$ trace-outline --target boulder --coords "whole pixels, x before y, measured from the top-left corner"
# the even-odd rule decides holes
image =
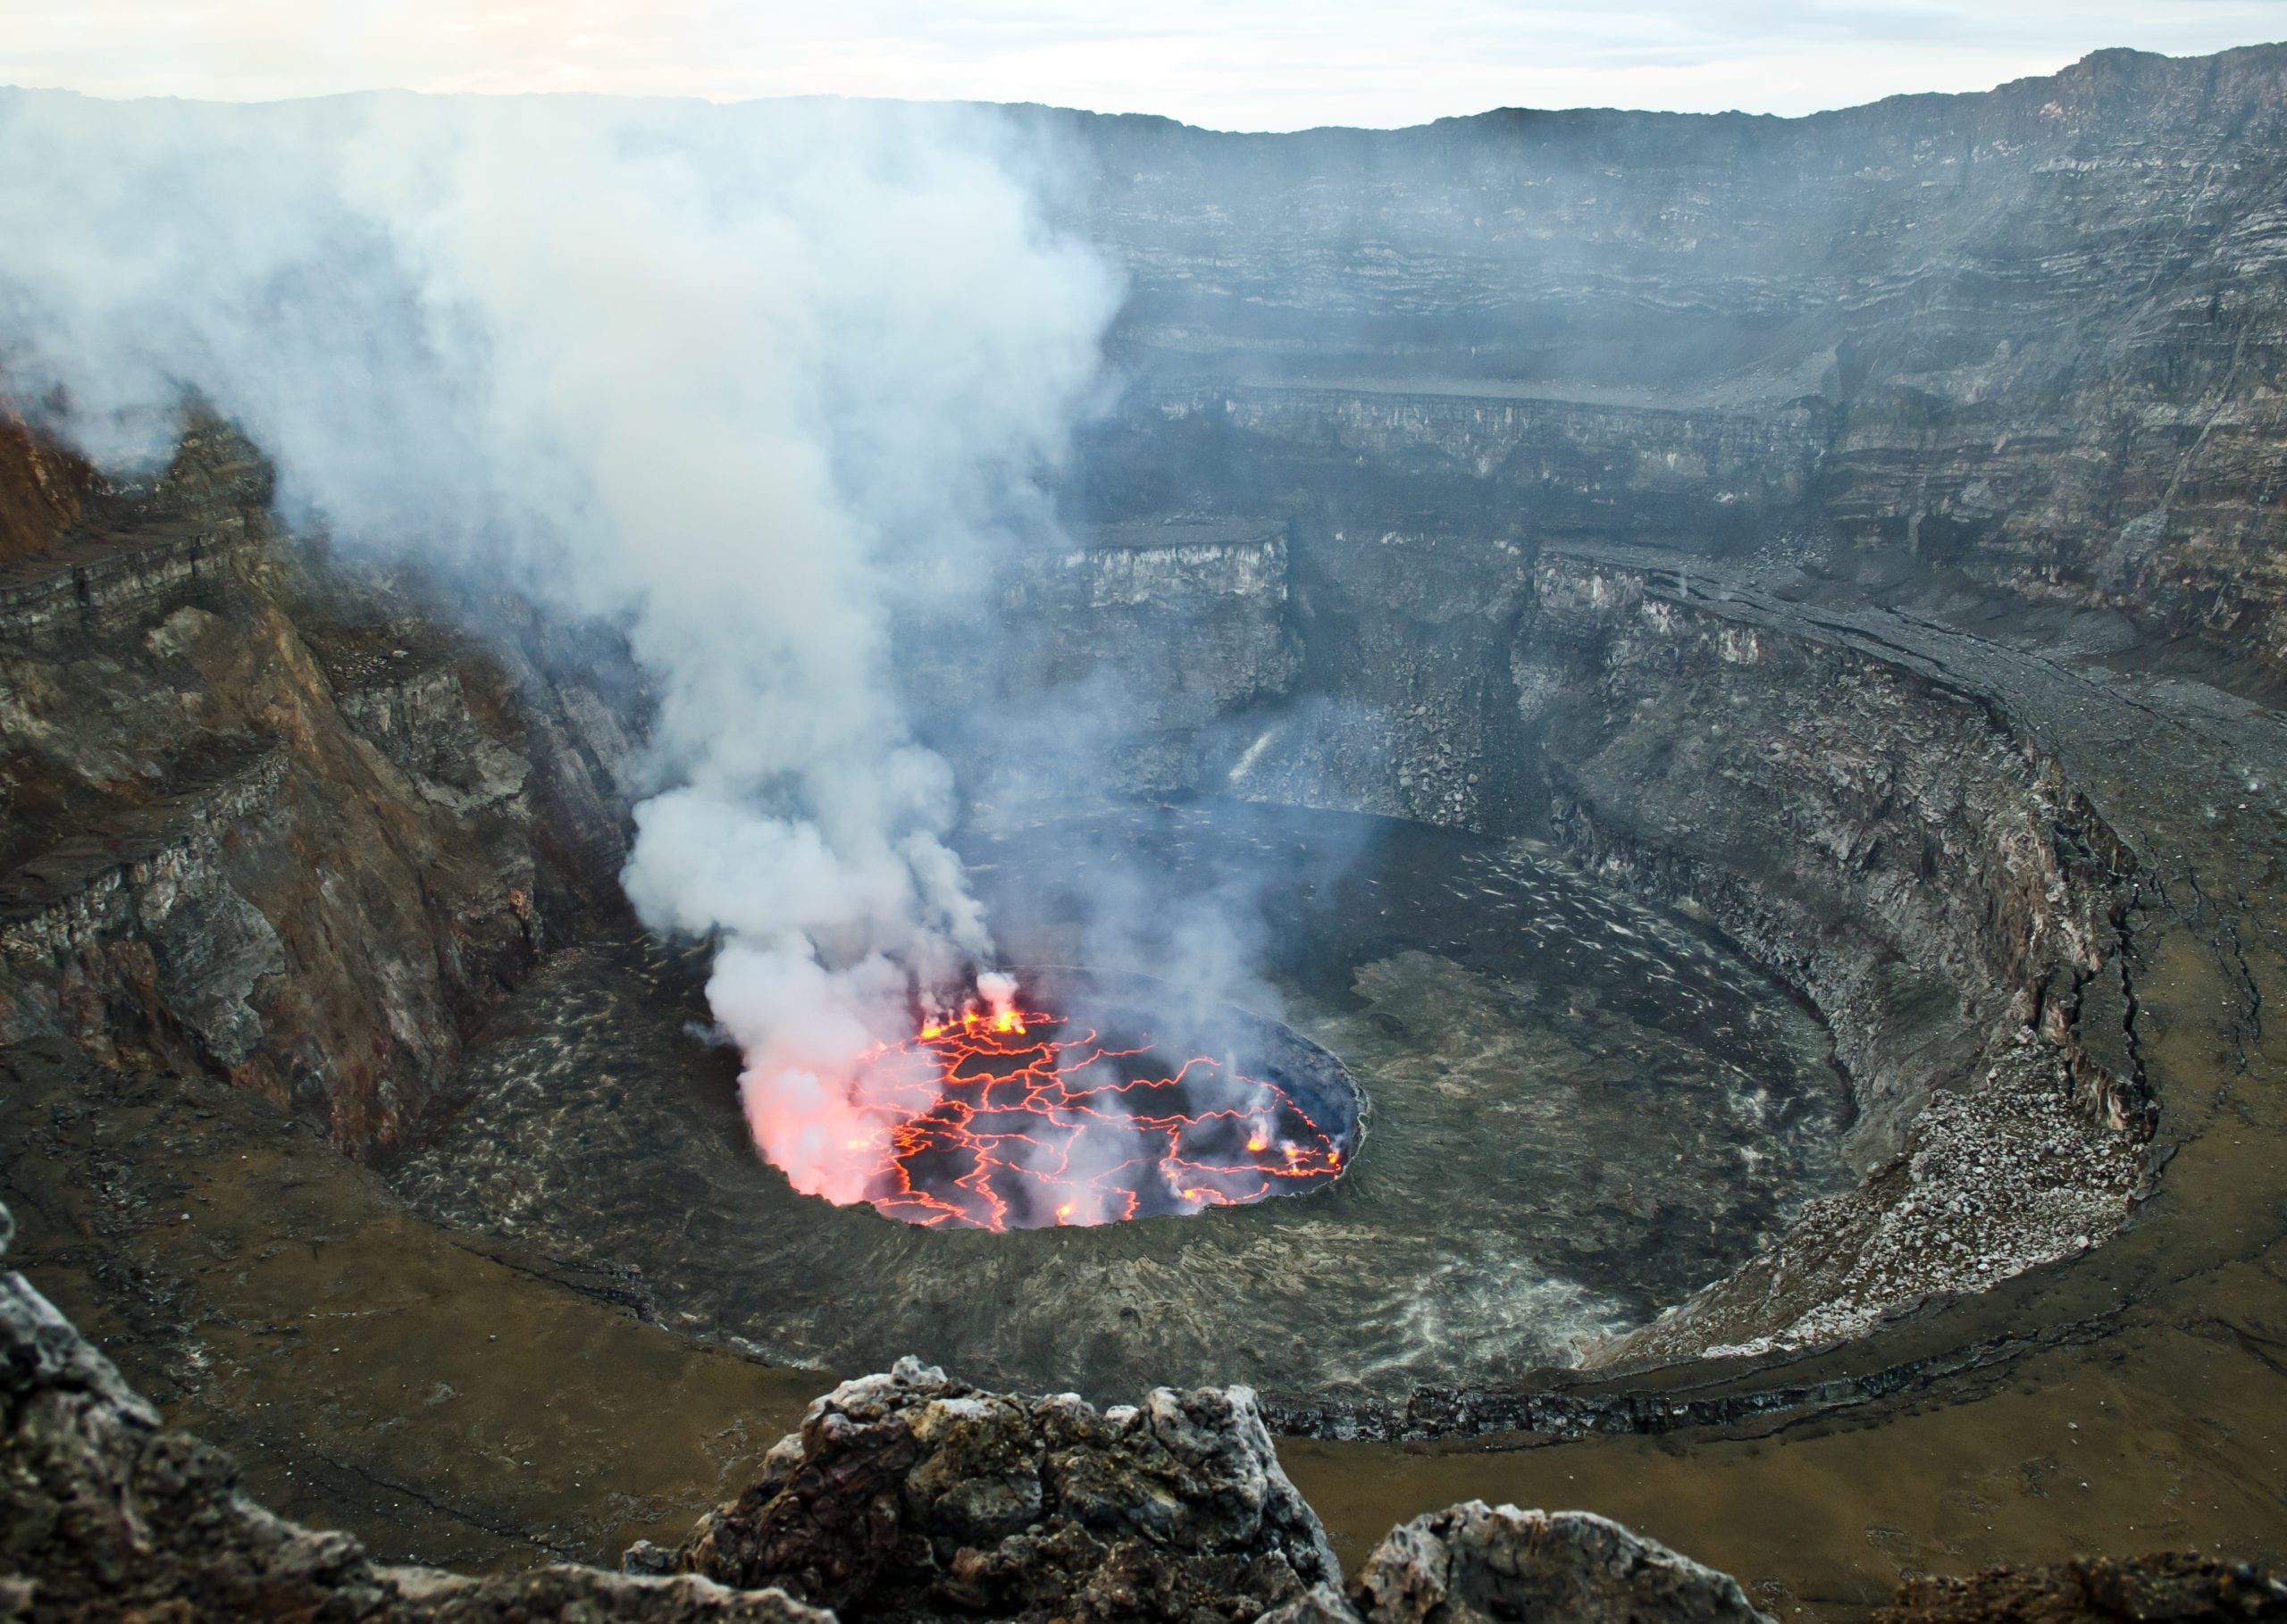
[[[1600,1516],[1586,1512],[1528,1511],[1470,1501],[1416,1518],[1393,1530],[1372,1553],[1351,1586],[1351,1597],[1370,1624],[1490,1624],[1494,1621],[1529,1620],[1531,1624],[1772,1624],[1748,1602],[1738,1582]]]
[[[889,1372],[847,1383],[812,1404],[800,1430],[770,1451],[760,1482],[702,1520],[675,1556],[680,1569],[737,1586],[773,1586],[852,1616],[1248,1622],[1339,1581],[1340,1571],[1319,1522],[1283,1471],[1249,1389],[1154,1390],[1141,1405],[1097,1410],[1072,1394],[1029,1397],[978,1392],[909,1357]],[[638,1566],[657,1566],[655,1553],[637,1552]]]

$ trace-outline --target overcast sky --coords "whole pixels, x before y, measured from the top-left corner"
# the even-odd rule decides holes
[[[1325,123],[1400,125],[1505,105],[1805,113],[1913,90],[1970,90],[2055,69],[2107,45],[2186,54],[2287,38],[2287,0],[1894,0],[1871,5],[1820,0],[1622,0],[1546,6],[1498,0],[1135,0],[1090,5],[1066,0],[0,0],[0,82],[75,88],[97,95],[264,99],[374,88],[498,92],[566,89],[738,98],[800,93],[1045,102],[1108,111],[1151,111],[1221,129],[1281,130]]]

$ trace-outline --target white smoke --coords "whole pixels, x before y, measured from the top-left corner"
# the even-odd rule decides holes
[[[560,613],[616,619],[658,688],[654,796],[640,807],[626,892],[653,929],[721,933],[709,1000],[747,1058],[746,1100],[758,1143],[800,1188],[850,1201],[843,1147],[877,1127],[847,1079],[850,1057],[903,1027],[911,996],[937,997],[992,950],[984,919],[943,838],[955,815],[951,771],[910,738],[888,667],[897,603],[987,567],[1001,525],[1038,521],[1035,475],[1054,461],[1090,388],[1117,289],[1093,255],[1045,229],[1007,131],[977,110],[812,103],[725,107],[572,98],[432,101],[395,95],[254,108],[105,102],[0,92],[0,371],[29,403],[61,389],[63,430],[106,464],[149,455],[188,389],[242,425],[276,461],[288,516],[366,543],[490,571]]]

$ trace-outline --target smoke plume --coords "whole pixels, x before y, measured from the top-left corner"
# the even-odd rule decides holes
[[[1093,255],[1044,227],[1016,138],[979,111],[802,102],[717,107],[566,97],[438,101],[394,95],[240,109],[0,92],[0,369],[23,400],[56,402],[57,427],[111,467],[161,456],[185,395],[201,396],[272,456],[289,521],[501,582],[558,613],[621,624],[660,702],[625,890],[649,926],[720,935],[709,1000],[745,1055],[748,1111],[764,1151],[803,1189],[844,1201],[830,1151],[866,1123],[842,1077],[849,1056],[904,1028],[910,999],[941,997],[992,953],[984,920],[944,839],[955,812],[949,767],[912,739],[888,666],[896,606],[987,571],[1001,535],[1045,520],[1036,484],[1088,397],[1117,289]]]

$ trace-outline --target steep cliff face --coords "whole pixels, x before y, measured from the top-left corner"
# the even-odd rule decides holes
[[[1504,826],[1503,804],[1531,765],[1520,750],[1501,649],[1527,590],[1527,563],[1513,542],[1472,539],[1445,530],[1385,530],[1370,524],[1359,531],[1297,525],[1294,603],[1303,650],[1297,701],[1236,730],[1236,753],[1210,783],[1248,799],[1378,814],[1474,830]]]
[[[1806,119],[1506,111],[1402,131],[1219,136],[1153,120],[1047,115],[1089,154],[1091,183],[1075,213],[1126,264],[1134,290],[1115,339],[1147,397],[1177,413],[1218,408],[1241,445],[1282,449],[1301,430],[1326,450],[1346,445],[1452,515],[1519,508],[1536,529],[1602,515],[1605,535],[1663,525],[1695,550],[1751,551],[1810,532],[1822,545],[1886,548],[2015,599],[2115,606],[2170,633],[2199,630],[2287,667],[2279,464],[2287,310],[2287,48],[2264,46],[2193,61],[2115,51],[1979,96],[1906,97]],[[1722,442],[1792,441],[1726,480]]]
[[[1074,547],[1021,569],[1004,592],[1002,609],[1015,634],[1014,657],[999,667],[1023,703],[1047,693],[1051,715],[1070,705],[1068,749],[1102,759],[1102,787],[1116,792],[1189,787],[1198,782],[1222,717],[1285,694],[1294,684],[1298,652],[1290,616],[1290,573],[1285,527],[1274,522],[1199,523],[1174,515],[1159,523],[1101,525],[1080,532]]]
[[[1968,1292],[2103,1241],[2126,1218],[2153,1113],[2134,1050],[2130,969],[2139,863],[2122,841],[1989,696],[1865,647],[1771,601],[1699,596],[1646,557],[1544,556],[1516,666],[1552,784],[1558,835],[1586,863],[1713,919],[1814,1000],[1829,1022],[1861,1103],[1854,1150],[1869,1179],[1850,1195],[1815,1204],[1775,1250],[1692,1304],[1606,1352],[1606,1361],[1727,1347],[1797,1345],[1856,1334],[1899,1302],[1932,1293]]]
[[[1770,596],[1687,555],[1614,545],[1328,530],[1298,519],[1287,551],[1289,620],[1301,651],[1289,692],[1252,698],[1200,727],[1189,788],[1482,830],[1540,832],[1588,868],[1714,924],[1819,1008],[1859,1105],[1848,1146],[1864,1183],[1849,1195],[1814,1205],[1780,1247],[1689,1306],[1596,1356],[1603,1369],[1688,1356],[1713,1348],[1767,1351],[1846,1339],[1904,1303],[1983,1287],[2099,1243],[2120,1228],[2143,1184],[2142,1144],[2155,1119],[2136,1031],[2136,931],[2150,896],[2140,860],[2014,708],[2006,668],[1957,632],[1878,612],[1823,611]],[[1212,670],[1218,649],[1203,640],[1156,644],[1157,658]]]
[[[0,400],[0,567],[43,551],[78,517],[93,480],[85,464],[30,430],[13,406]]]
[[[85,519],[14,565],[0,599],[0,782],[6,833],[0,893],[0,1027],[13,1040],[65,1032],[104,1058],[213,1069],[321,1123],[338,1145],[356,1152],[392,1140],[418,1115],[484,1009],[521,978],[582,903],[607,892],[621,812],[607,765],[578,745],[577,697],[526,683],[538,705],[518,699],[499,663],[390,606],[325,573],[270,526],[268,470],[245,442],[208,423],[193,427],[171,467],[139,486],[94,489]],[[534,759],[577,764],[535,786]]]
[[[2023,743],[1980,699],[1785,619],[1694,595],[1643,557],[1544,556],[1537,576],[1537,613],[1520,638],[1515,669],[1557,797],[1557,828],[1589,862],[1629,866],[1639,883],[1690,898],[1792,976],[1828,1014],[1868,1112],[1858,1131],[1871,1159],[1896,1151],[1902,1124],[1927,1101],[1930,1076],[1963,1068],[1998,1021],[2073,1041],[2081,992],[2125,950],[2137,861],[2050,762]],[[2088,1101],[2116,1129],[2143,1115],[2135,1080],[2087,1061]],[[2100,1034],[2107,1058],[2125,1052],[2117,1034]]]
[[[1189,788],[1555,838],[1587,865],[1706,916],[1797,985],[1828,1017],[1859,1096],[1862,1192],[1807,1220],[1795,1253],[1612,1355],[1624,1360],[1848,1335],[1906,1301],[1977,1287],[2099,1242],[2128,1215],[2156,1097],[2138,1038],[2138,936],[2159,888],[2134,831],[2166,810],[2116,783],[2104,814],[2058,743],[2104,732],[2139,704],[2101,672],[2190,668],[2261,699],[2287,668],[2287,533],[2279,515],[2287,296],[2287,46],[2187,62],[2115,51],[1981,96],[1909,97],[1802,121],[1504,112],[1404,131],[1219,136],[1157,121],[1037,114],[1086,155],[1069,214],[1125,264],[1132,290],[1112,339],[1131,385],[1118,412],[1086,436],[1072,505],[1094,522],[1282,525],[1294,674],[1188,726]],[[2187,762],[2207,795],[2266,794],[2274,774],[2208,741]],[[1176,662],[1192,672],[1217,656],[1201,640]]]

